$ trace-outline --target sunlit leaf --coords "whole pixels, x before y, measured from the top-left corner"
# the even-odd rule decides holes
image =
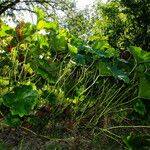
[[[57,25],[53,22],[47,22],[44,20],[40,20],[37,25],[37,29],[39,30],[44,29],[56,29],[57,27]]]
[[[33,71],[29,63],[24,66],[24,70],[27,74],[28,73],[32,74],[33,72]]]
[[[71,52],[77,54],[78,52],[78,51],[77,47],[74,46],[68,43],[68,47],[70,51]]]
[[[112,48],[108,48],[105,52],[108,56],[109,57],[118,57],[119,55],[118,51],[116,49]]]
[[[44,18],[44,11],[41,9],[37,9],[39,8],[35,7],[34,10],[37,15],[37,20],[39,21]]]
[[[146,60],[150,61],[150,52],[143,51],[140,47],[130,46],[130,50],[133,55],[136,62],[137,63],[143,62],[144,61],[148,61]]]
[[[5,23],[1,22],[0,35],[0,37],[4,37],[12,35],[14,32],[14,30],[7,25]]]

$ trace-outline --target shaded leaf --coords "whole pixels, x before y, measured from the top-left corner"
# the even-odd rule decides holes
[[[61,36],[57,35],[55,39],[54,37],[53,43],[54,43],[55,50],[58,51],[62,51],[66,50],[67,44],[66,40],[64,36]]]
[[[144,104],[143,103],[140,99],[136,99],[138,100],[134,101],[133,107],[135,111],[136,112],[140,114],[140,115],[144,115],[146,113],[146,109]]]
[[[11,114],[14,115],[19,115],[21,117],[28,114],[32,111],[35,106],[37,102],[38,96],[38,92],[32,89],[32,86],[24,85],[19,87],[14,88],[14,90],[12,92],[5,95],[4,94],[3,101],[4,105],[10,108]]]
[[[98,62],[97,66],[96,66],[99,71],[100,75],[103,76],[112,76],[113,75],[109,68],[108,67],[107,63],[103,62]]]
[[[86,63],[85,56],[81,54],[77,54],[75,57],[75,59],[77,63],[77,64],[82,65],[84,65]]]
[[[119,79],[124,81],[125,83],[129,83],[130,81],[129,77],[127,76],[125,72],[120,69],[119,69],[115,66],[110,66],[109,68],[113,75],[115,77]]]
[[[150,99],[150,75],[146,74],[144,76],[144,74],[140,77],[139,90],[139,95],[138,93],[139,97],[147,99]]]
[[[15,128],[20,126],[21,125],[21,121],[17,116],[13,116],[9,114],[8,117],[7,115],[5,120],[6,124],[8,124],[10,127],[14,127]]]

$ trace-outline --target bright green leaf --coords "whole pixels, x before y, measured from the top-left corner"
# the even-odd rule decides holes
[[[140,47],[130,46],[130,50],[133,55],[136,62],[137,63],[139,63],[145,61],[150,61],[150,52],[143,51]]]
[[[71,52],[77,54],[78,52],[78,51],[77,47],[73,46],[72,45],[68,43],[68,47]]]
[[[24,68],[24,72],[27,73],[32,74],[33,72],[33,71],[29,63],[27,64],[25,64]]]
[[[108,48],[105,52],[108,56],[109,57],[118,57],[119,55],[119,53],[116,49],[112,48]]]
[[[37,20],[39,21],[43,19],[45,14],[44,15],[44,11],[41,9],[37,9],[39,8],[35,7],[34,10],[37,15]]]
[[[57,25],[53,22],[47,22],[44,20],[40,20],[37,25],[37,29],[39,30],[46,29],[56,29],[57,27]]]
[[[97,65],[97,69],[98,69],[101,76],[112,76],[113,75],[109,68],[108,67],[107,63],[103,62],[99,62]]]
[[[12,35],[14,31],[13,30],[13,29],[8,26],[4,23],[2,21],[0,31],[0,37],[10,36],[10,33]]]
[[[40,30],[45,28],[46,26],[46,22],[44,20],[40,20],[37,25],[37,29]]]
[[[18,87],[14,88],[14,90],[12,92],[5,95],[4,94],[3,101],[4,105],[5,105],[10,108],[11,114],[14,115],[19,115],[21,117],[28,114],[32,111],[35,106],[37,102],[38,96],[38,92],[32,89],[32,86],[25,85]]]

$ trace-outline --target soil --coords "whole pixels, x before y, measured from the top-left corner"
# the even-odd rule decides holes
[[[99,135],[99,138],[95,138],[94,141],[90,135],[90,131],[80,131],[80,133],[72,133],[69,130],[68,132],[64,130],[65,131],[59,130],[51,131],[51,133],[45,128],[44,128],[40,131],[44,133],[43,134],[37,133],[29,129],[23,128],[14,129],[12,128],[7,127],[0,130],[0,150],[109,150],[113,149],[118,150],[122,150],[122,146],[117,143],[111,141],[111,143],[106,137]]]

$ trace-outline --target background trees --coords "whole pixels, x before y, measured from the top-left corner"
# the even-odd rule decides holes
[[[129,30],[134,36],[133,42],[138,46],[139,46],[144,49],[142,50],[149,51],[150,51],[150,40],[149,42],[150,36],[150,1],[146,0],[142,1],[141,0],[135,1],[135,0],[133,1],[121,0],[120,4],[124,9],[125,7],[124,12],[127,16],[128,20],[132,21],[131,22],[131,26]]]
[[[102,16],[103,20],[102,22],[105,22],[103,27],[104,31],[104,33],[108,38],[109,43],[113,46],[116,47],[120,48],[124,48],[134,44],[140,47],[145,51],[149,51],[149,38],[150,34],[149,30],[150,22],[149,20],[150,16],[150,3],[148,0],[142,1],[132,1],[122,0],[120,1],[116,0],[112,0],[106,5],[101,5],[101,3],[100,2],[97,6],[97,12],[98,16]]]
[[[56,1],[50,0],[10,0],[12,1],[5,0],[1,0],[0,3],[1,10],[0,11],[0,15],[3,16],[4,16],[13,20],[13,22],[17,21],[16,18],[18,16],[22,17],[22,19],[25,15],[25,13],[28,17],[25,19],[29,21],[34,20],[35,20],[36,16],[34,11],[34,7],[40,8],[41,9],[45,12],[45,16],[46,16],[50,19],[54,19],[59,16],[58,13],[65,13],[65,11],[71,10],[75,7],[75,3],[69,0],[60,0]]]

